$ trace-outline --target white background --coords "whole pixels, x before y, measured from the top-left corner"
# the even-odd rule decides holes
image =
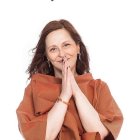
[[[119,136],[117,140],[134,140],[139,138],[140,114],[139,110],[140,102],[140,84],[140,50],[139,52],[140,44],[140,5],[138,0],[97,0],[53,0],[55,1],[47,0],[1,0],[0,3],[0,139],[7,140],[22,140],[22,138],[18,131],[16,113],[16,109],[22,99],[26,82],[28,76],[25,72],[31,60],[31,53],[29,50],[36,46],[42,28],[51,20],[64,18],[70,21],[74,25],[81,35],[88,49],[91,61],[90,62],[91,71],[94,78],[100,78],[106,82],[109,86],[112,94],[124,114],[124,123]]]

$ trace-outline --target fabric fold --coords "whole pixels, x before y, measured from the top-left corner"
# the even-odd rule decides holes
[[[84,133],[82,136],[81,140],[101,140],[101,136],[100,136],[99,132],[86,132],[88,133]]]
[[[113,140],[115,140],[117,138],[121,128],[123,121],[123,116],[121,111],[119,107],[112,96],[107,84],[106,83],[102,81],[99,88],[100,89],[96,88],[98,93],[98,99],[96,109],[99,115],[100,119],[104,126],[108,129],[109,133],[109,134],[106,139]]]
[[[37,117],[34,113],[33,101],[31,89],[31,84],[30,83],[25,90],[24,98],[23,99],[16,111],[18,119],[19,124],[18,122],[19,129],[21,133],[25,140],[45,140],[46,131],[47,119],[47,114],[41,115]]]

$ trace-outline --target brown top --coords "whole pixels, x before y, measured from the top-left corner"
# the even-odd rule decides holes
[[[25,90],[24,96],[22,101],[17,109],[17,113],[20,131],[23,136],[26,140],[45,140],[47,120],[47,114],[53,106],[61,92],[61,86],[62,80],[53,76],[41,74],[33,74],[31,81]],[[98,112],[101,120],[104,125],[110,132],[106,139],[107,140],[112,140],[116,139],[119,133],[123,120],[122,114],[118,106],[111,95],[107,84],[99,79],[94,80],[90,72],[86,74],[80,75],[75,78],[79,86],[82,91],[86,96],[89,101]],[[56,140],[100,140],[100,134],[97,132],[86,132],[82,126],[73,98],[70,98],[70,104],[66,113],[63,125],[59,134]]]

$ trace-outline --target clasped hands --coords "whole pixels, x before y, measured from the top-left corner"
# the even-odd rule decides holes
[[[75,80],[74,75],[71,70],[71,68],[68,61],[66,57],[63,58],[62,67],[62,91],[60,97],[62,97],[64,100],[69,101],[69,98],[70,100],[71,96],[74,96],[75,98],[76,94],[82,93],[81,92],[81,91],[76,81]]]

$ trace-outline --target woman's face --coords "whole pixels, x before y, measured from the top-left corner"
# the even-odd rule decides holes
[[[69,33],[66,29],[59,29],[54,31],[50,33],[49,33],[45,40],[46,46],[46,51],[48,60],[51,62],[54,68],[54,70],[62,70],[62,62],[64,57],[66,57],[71,68],[71,69],[75,70],[76,67],[77,55],[80,51],[80,49],[79,45],[76,45],[75,41],[72,39]]]

